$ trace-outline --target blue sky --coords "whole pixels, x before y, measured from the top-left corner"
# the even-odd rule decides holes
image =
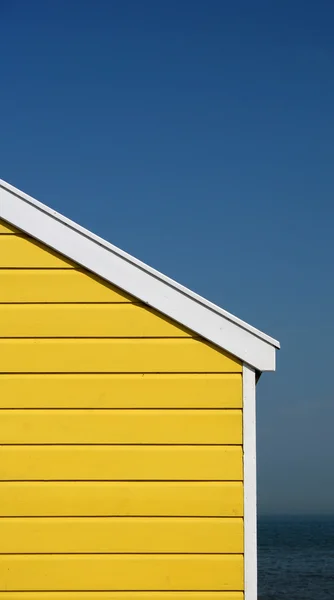
[[[262,376],[258,389],[258,446],[259,506],[261,512],[328,512],[334,509],[333,457],[334,453],[333,332],[334,281],[333,277],[334,103],[334,4],[330,1],[262,1],[132,0],[54,1],[0,1],[1,90],[0,95],[0,177],[15,185],[281,341],[277,373]]]

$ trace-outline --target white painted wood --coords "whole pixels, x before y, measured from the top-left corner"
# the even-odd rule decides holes
[[[256,461],[256,394],[255,371],[250,367],[244,364],[243,369],[243,442],[244,464],[244,567],[245,589],[245,600],[257,600],[257,484]]]
[[[277,341],[165,276],[126,253],[8,184],[0,180],[0,217],[14,226],[125,291],[205,338],[260,371],[275,371],[275,361],[276,349],[280,347]]]

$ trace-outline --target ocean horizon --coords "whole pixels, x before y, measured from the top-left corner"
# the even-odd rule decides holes
[[[258,517],[258,600],[334,600],[334,514],[316,515],[263,515]]]

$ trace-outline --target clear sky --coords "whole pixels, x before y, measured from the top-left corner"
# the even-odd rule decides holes
[[[22,1],[0,0],[0,177],[18,187],[281,341],[277,373],[262,376],[258,389],[258,448],[259,504],[261,512],[334,512],[334,393],[333,389],[334,223],[334,3],[330,0],[233,0],[93,0]]]

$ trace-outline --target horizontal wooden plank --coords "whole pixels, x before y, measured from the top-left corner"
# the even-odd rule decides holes
[[[0,408],[191,408],[242,408],[242,374],[154,374],[98,375],[92,374],[38,375],[0,375]]]
[[[0,483],[0,516],[166,516],[192,516],[239,517],[243,515],[243,486],[241,482],[208,482],[204,483],[188,482],[93,482],[71,482],[40,482],[26,483],[16,482],[14,483]]]
[[[17,303],[24,303],[87,302],[131,302],[135,300],[117,288],[90,274],[74,269],[55,270],[51,269],[0,269],[0,302]]]
[[[200,592],[195,591],[191,592],[165,592],[161,591],[157,592],[139,592],[135,591],[129,592],[120,591],[116,592],[68,592],[27,592],[23,591],[19,592],[14,592],[0,591],[0,600],[244,600],[243,592],[212,592],[208,591]]]
[[[0,600],[244,600],[243,592],[23,592],[0,592]]]
[[[242,555],[112,555],[10,555],[1,555],[0,560],[0,589],[5,590],[112,590],[243,590],[243,559]]]
[[[199,340],[186,338],[184,339],[140,339],[130,340],[96,339],[76,340],[41,339],[29,340],[21,339],[0,341],[0,372],[24,372],[28,373],[59,372],[74,372],[78,373],[89,372],[99,373],[104,372],[141,372],[241,372],[241,363],[227,354]]]
[[[0,426],[0,444],[95,444],[222,444],[242,444],[242,410],[207,410],[149,409],[115,410],[111,409],[87,410],[82,409],[74,410],[44,410],[40,409],[30,410],[15,410],[5,409],[1,411]]]
[[[46,304],[42,305],[26,304],[0,304],[0,337],[39,337],[43,338],[54,337],[76,337],[80,338],[93,337],[192,337],[191,332],[151,310],[130,303],[118,304],[80,304]]]
[[[204,480],[237,481],[243,478],[242,446],[0,446],[0,481],[17,480]]]
[[[239,518],[124,518],[85,518],[0,518],[0,553],[21,553],[25,554],[36,553],[200,553],[243,553],[243,520]]]
[[[29,238],[20,237],[15,235],[2,235],[0,238],[0,268],[73,268],[73,263],[39,243]]]

